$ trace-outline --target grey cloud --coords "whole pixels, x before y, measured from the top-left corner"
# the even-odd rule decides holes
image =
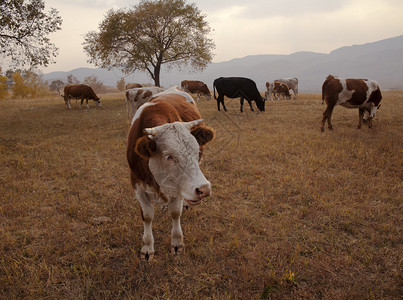
[[[90,8],[99,9],[103,9],[107,10],[113,8],[126,8],[139,3],[139,1],[121,0],[56,0],[52,1],[47,1],[49,2],[51,7],[53,7],[57,9],[57,5],[58,3],[72,6]]]
[[[238,0],[204,0],[195,2],[201,10],[207,13],[212,13],[218,10],[221,10],[229,7],[240,6],[245,8],[242,14],[242,18],[259,18],[281,16],[296,16],[327,11],[337,10],[343,7],[353,0],[340,0],[336,1],[330,0],[290,0],[286,1],[282,0],[256,0],[252,1]]]

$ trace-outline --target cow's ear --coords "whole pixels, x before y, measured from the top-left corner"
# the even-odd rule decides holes
[[[191,131],[191,134],[195,137],[197,141],[200,146],[203,146],[209,142],[213,139],[215,135],[214,131],[210,128],[206,127],[199,127]]]
[[[137,140],[134,151],[140,156],[144,158],[149,159],[157,150],[157,146],[155,141],[147,136],[143,136]]]

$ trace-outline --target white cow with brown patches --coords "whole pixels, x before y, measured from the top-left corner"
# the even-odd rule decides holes
[[[186,101],[195,105],[196,105],[194,100],[193,97],[186,92],[182,91],[179,87],[175,86],[173,86],[153,96],[152,99],[162,95],[173,94],[179,95],[185,98]]]
[[[184,201],[189,205],[201,204],[203,198],[211,195],[211,184],[205,177],[199,167],[199,162],[204,146],[215,137],[212,130],[204,126],[200,113],[195,105],[186,101],[183,96],[173,93],[167,93],[159,96],[140,107],[133,119],[128,139],[127,158],[131,172],[131,181],[137,198],[141,206],[144,227],[143,244],[141,251],[141,258],[147,260],[152,258],[154,254],[154,240],[152,230],[152,224],[154,217],[154,204],[162,204],[167,206],[172,219],[171,247],[173,254],[181,254],[184,250],[183,234],[180,221]]]
[[[125,94],[126,95],[126,99],[125,101],[129,119],[130,118],[134,118],[133,117],[140,106],[149,101],[154,95],[163,91],[164,91],[164,89],[156,86],[152,86],[148,87],[145,87],[128,89]]]
[[[321,130],[323,133],[325,123],[327,119],[329,131],[333,129],[331,122],[332,113],[335,106],[340,105],[347,108],[359,108],[359,117],[358,128],[361,128],[361,123],[363,120],[368,122],[369,129],[372,127],[372,120],[380,106],[380,102],[382,99],[381,91],[376,81],[368,79],[348,79],[338,78],[332,75],[329,75],[324,82],[322,86],[322,105],[325,101],[327,105],[325,112],[324,110],[321,126]]]

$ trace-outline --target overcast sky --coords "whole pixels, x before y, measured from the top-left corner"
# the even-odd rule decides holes
[[[289,54],[300,51],[309,51],[327,53],[339,47],[372,42],[401,35],[403,34],[403,0],[248,0],[204,0],[192,1],[188,3],[195,3],[204,14],[212,30],[211,37],[214,41],[216,46],[213,62],[219,62],[255,54]],[[56,33],[51,34],[51,40],[59,49],[59,54],[56,58],[56,63],[42,69],[45,74],[54,71],[68,71],[81,67],[96,67],[86,62],[88,58],[84,52],[82,44],[86,33],[93,30],[98,31],[98,25],[105,17],[105,13],[110,9],[127,8],[138,3],[138,0],[45,0],[46,12],[51,7],[57,9],[63,20],[62,29]]]

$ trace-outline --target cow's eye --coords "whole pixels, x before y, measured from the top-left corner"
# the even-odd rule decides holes
[[[175,161],[175,158],[171,155],[167,155],[167,157],[166,157],[168,161]]]

